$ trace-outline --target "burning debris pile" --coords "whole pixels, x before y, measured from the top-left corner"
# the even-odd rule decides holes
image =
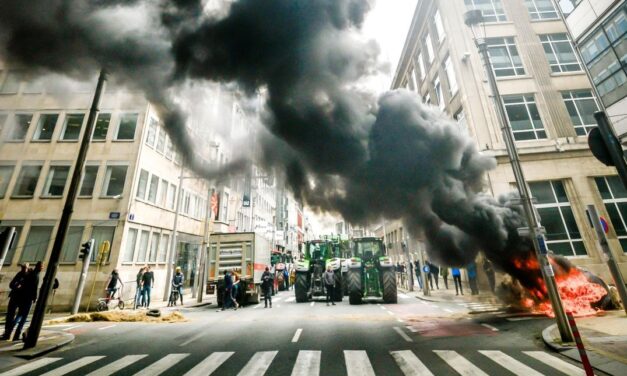
[[[266,131],[260,139],[260,159],[266,168],[285,180],[297,199],[315,209],[338,213],[351,223],[375,222],[381,218],[403,219],[411,233],[425,235],[431,260],[446,265],[464,265],[474,260],[480,250],[501,270],[509,274],[524,287],[539,310],[547,298],[528,239],[519,237],[517,228],[527,226],[514,194],[496,199],[482,193],[485,173],[496,166],[496,160],[479,152],[474,141],[460,132],[456,124],[436,109],[423,105],[417,96],[407,91],[392,91],[378,98],[356,89],[355,83],[379,70],[377,44],[362,39],[358,32],[374,0],[241,0],[233,2],[226,12],[208,13],[202,0],[33,0],[26,2],[0,0],[0,55],[4,61],[39,71],[86,77],[105,67],[123,82],[141,91],[162,110],[165,126],[178,149],[196,171],[210,178],[236,172],[242,165],[241,159],[221,170],[213,170],[194,159],[194,145],[185,130],[186,117],[171,98],[172,89],[188,81],[234,84],[249,93],[264,91],[266,100],[262,116]],[[564,294],[578,294],[582,290],[572,267],[565,267]]]

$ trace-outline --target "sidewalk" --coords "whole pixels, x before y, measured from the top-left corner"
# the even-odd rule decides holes
[[[418,284],[414,284],[414,292],[409,292],[405,289],[399,288],[399,290],[409,295],[413,295],[418,299],[431,302],[441,302],[454,303],[465,306],[469,309],[471,314],[476,313],[482,313],[502,311],[507,309],[508,307],[498,300],[495,295],[489,292],[480,291],[478,295],[471,295],[469,286],[463,286],[465,291],[464,295],[456,295],[454,286],[449,283],[449,289],[445,289],[443,283],[440,283],[439,289],[428,290],[430,295],[424,295],[423,290],[419,288]]]
[[[576,319],[577,326],[584,343],[587,353],[593,368],[611,375],[627,375],[627,317],[623,310],[607,311],[601,315]],[[580,357],[576,346],[571,343],[562,343],[555,323],[545,329],[542,334],[544,342],[550,347],[561,354],[580,363]]]

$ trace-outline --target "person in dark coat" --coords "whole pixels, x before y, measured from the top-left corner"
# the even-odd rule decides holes
[[[270,272],[268,267],[266,267],[264,272],[261,277],[263,294],[264,294],[264,299],[265,307],[263,308],[268,308],[268,301],[269,303],[269,307],[272,308],[272,300],[271,296],[272,296],[271,292],[273,284],[273,276]]]
[[[146,266],[144,274],[142,276],[142,303],[147,309],[150,306],[151,290],[154,284],[154,274],[151,270],[150,266]]]
[[[14,277],[9,284],[10,291],[9,300],[5,321],[5,328],[4,333],[0,338],[7,341],[10,337],[14,328],[16,311],[17,311],[21,295],[24,293],[24,285],[25,279],[29,270],[29,263],[23,263],[20,270]]]
[[[222,308],[221,310],[223,311],[229,308],[232,304],[232,296],[233,280],[231,275],[229,271],[227,269],[224,273],[224,289],[222,301]]]
[[[43,269],[43,264],[40,260],[36,265],[35,268],[30,270],[26,275],[24,282],[24,292],[20,295],[18,309],[15,321],[16,329],[13,339],[13,341],[20,341],[23,328],[26,322],[32,305],[37,300],[40,278],[40,274]]]
[[[476,264],[473,262],[466,266],[467,275],[468,275],[469,284],[471,291],[471,295],[475,295],[479,294],[479,292],[477,284],[477,273]]]
[[[416,262],[415,260],[414,269],[415,273],[420,289],[423,289],[423,284],[421,272],[420,262],[417,260]]]

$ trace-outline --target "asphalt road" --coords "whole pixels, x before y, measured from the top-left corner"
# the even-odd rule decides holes
[[[428,303],[400,293],[398,305],[370,302],[357,306],[350,306],[347,299],[329,308],[323,301],[295,303],[292,291],[275,295],[273,309],[264,309],[263,305],[251,306],[235,311],[217,312],[214,306],[182,310],[189,322],[173,324],[120,323],[84,323],[55,327],[76,334],[74,343],[44,357],[18,365],[0,375],[176,375],[356,375],[511,375],[583,375],[583,371],[567,359],[545,349],[538,335],[552,321],[546,318],[513,317],[497,312],[486,314],[469,314],[470,310],[491,310],[490,306],[470,307],[452,303]]]

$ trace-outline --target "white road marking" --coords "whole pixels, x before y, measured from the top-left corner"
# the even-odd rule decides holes
[[[185,376],[209,376],[227,360],[235,353],[233,352],[214,352],[209,356],[199,363],[193,368],[183,375]]]
[[[379,305],[380,308],[384,310],[387,310],[387,308],[383,306]]]
[[[413,333],[419,332],[418,331],[415,327],[411,326],[406,326],[406,328],[412,332]]]
[[[104,330],[112,328],[118,325],[116,324],[107,326],[103,327],[97,329],[99,330]]]
[[[406,350],[402,351],[395,351],[389,352],[395,360],[398,365],[406,376],[434,376],[428,369],[418,358],[411,350]]]
[[[185,346],[207,335],[205,332],[201,331],[202,332],[199,332],[195,335],[178,345],[181,347]]]
[[[401,319],[397,318],[397,321],[401,323],[405,322]]]
[[[258,352],[253,356],[242,370],[238,374],[238,376],[256,376],[263,375],[269,367],[272,362],[278,351],[267,351],[265,352]]]
[[[534,318],[535,317],[531,317],[527,316],[528,317],[515,317],[505,318],[509,321],[521,321],[530,320]]]
[[[395,315],[390,311],[386,310],[387,313],[391,315]]]
[[[281,300],[283,298],[279,297],[276,297],[272,300],[275,302],[277,302]]]
[[[74,325],[64,329],[61,330],[66,331],[67,331],[75,329],[84,325],[85,324],[80,324],[78,325]]]
[[[345,363],[348,376],[375,376],[375,374],[369,359],[367,355],[366,351],[349,350],[344,350]]]
[[[577,375],[585,376],[585,371],[575,366],[560,359],[542,351],[522,351],[527,355],[534,358],[547,365],[561,372],[570,376]]]
[[[394,327],[393,329],[407,342],[413,342],[413,340],[404,332],[403,331],[400,327]]]
[[[449,309],[445,308],[443,310],[449,313],[453,313],[455,312]]]
[[[441,308],[437,305],[434,304],[430,306],[434,307],[433,308],[439,309]]]
[[[312,308],[315,304],[315,302],[312,301],[310,305]]]
[[[40,376],[63,376],[82,367],[92,363],[105,357],[103,356],[86,356],[67,364],[61,367],[57,368]]]
[[[500,351],[496,351],[480,350],[479,353],[483,354],[509,371],[519,376],[542,376],[544,375],[527,366],[517,360],[506,354]]]
[[[136,373],[135,376],[155,376],[159,375],[175,365],[183,359],[191,354],[169,354],[156,362]]]
[[[46,366],[50,364],[58,361],[63,358],[41,358],[41,359],[30,361],[26,364],[8,371],[1,374],[3,376],[19,376],[30,372]]]
[[[297,359],[291,374],[291,376],[319,376],[320,370],[321,351],[299,351]]]
[[[295,297],[290,297],[286,299],[285,302],[291,302],[295,300]]]
[[[96,370],[88,374],[87,376],[107,376],[111,375],[120,370],[146,357],[148,355],[129,355],[122,358]]]
[[[257,305],[252,308],[255,309],[261,307],[262,304],[261,303]]]
[[[461,375],[464,376],[488,376],[487,374],[460,355],[457,352],[448,350],[434,350],[435,353],[441,358],[451,367]]]
[[[481,325],[493,331],[499,331],[499,329],[493,326],[486,323],[481,323]]]
[[[422,304],[427,304],[425,301],[421,300],[418,301]]]
[[[298,328],[300,329],[297,329],[291,341],[293,343],[299,342],[298,341],[302,332],[302,328]]]
[[[401,293],[396,295],[402,299],[407,299],[410,297],[404,294]]]

